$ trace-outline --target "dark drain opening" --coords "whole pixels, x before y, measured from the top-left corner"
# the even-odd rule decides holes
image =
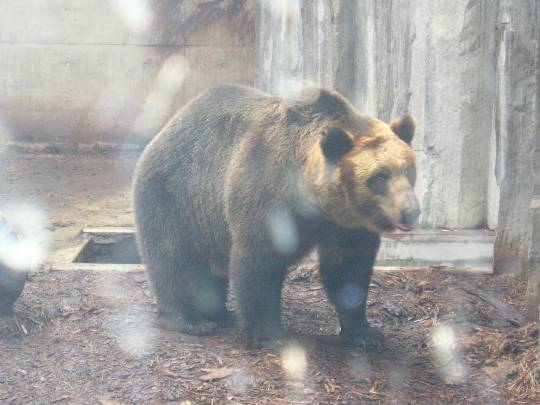
[[[136,245],[134,234],[119,234],[102,235],[90,234],[88,240],[74,260],[75,263],[79,263],[134,264],[140,264],[141,260]]]

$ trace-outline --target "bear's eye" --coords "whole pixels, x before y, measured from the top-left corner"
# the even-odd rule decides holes
[[[386,183],[388,181],[389,177],[384,173],[379,173],[373,177],[373,181],[380,184],[382,183]]]
[[[379,172],[369,178],[368,183],[368,187],[374,191],[379,193],[383,193],[386,188],[386,185],[389,179],[389,177],[386,173],[382,172]]]

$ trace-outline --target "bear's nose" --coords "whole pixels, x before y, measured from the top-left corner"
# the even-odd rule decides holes
[[[421,213],[421,210],[418,206],[414,207],[408,208],[402,211],[403,218],[405,223],[409,225],[412,225],[416,223]]]

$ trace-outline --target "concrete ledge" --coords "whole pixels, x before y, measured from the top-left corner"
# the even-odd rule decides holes
[[[61,264],[54,264],[50,266],[49,271],[78,271],[101,272],[141,272],[145,270],[145,266],[141,264],[113,264],[91,263],[65,263]]]
[[[492,231],[476,230],[418,230],[405,234],[399,233],[388,235],[392,238],[383,238],[377,261],[377,265],[440,266],[472,267],[470,266],[492,267],[493,261],[493,248],[496,234]]]
[[[495,232],[487,230],[416,230],[408,233],[396,232],[383,238],[381,247],[376,264],[380,271],[418,271],[428,269],[434,269],[462,273],[492,273],[493,247],[495,236]],[[82,233],[90,236],[111,237],[117,235],[135,235],[135,230],[131,227],[90,227],[82,229]],[[318,262],[317,252],[314,251],[305,258],[305,262]]]
[[[66,263],[50,265],[49,271],[65,271],[110,272],[141,272],[145,270],[145,266],[141,264],[114,264],[92,263]],[[492,274],[492,269],[485,267],[419,267],[397,266],[376,266],[374,269],[375,272],[412,272],[439,271],[444,273],[461,274],[482,274],[487,275]]]

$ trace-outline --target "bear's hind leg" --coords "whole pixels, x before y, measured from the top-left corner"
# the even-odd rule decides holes
[[[228,315],[225,305],[227,296],[226,284],[222,280],[212,276],[206,262],[178,257],[170,257],[166,259],[163,255],[156,265],[148,264],[150,277],[158,305],[158,324],[165,329],[196,335],[211,335],[227,323]]]

